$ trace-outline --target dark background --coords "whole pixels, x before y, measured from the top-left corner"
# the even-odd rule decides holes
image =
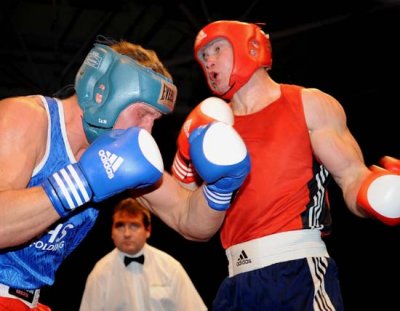
[[[252,22],[266,22],[264,30],[270,33],[273,50],[273,68],[270,72],[275,81],[319,88],[336,97],[342,104],[347,114],[349,127],[362,148],[367,166],[376,163],[382,155],[400,156],[398,109],[399,65],[400,1],[341,1],[242,1],[235,5],[230,1],[205,0],[201,1],[122,1],[37,0],[29,1],[8,0],[1,2],[0,17],[0,98],[17,95],[40,94],[49,95],[65,85],[73,82],[75,74],[98,34],[131,41],[155,50],[171,72],[179,89],[176,112],[156,122],[153,133],[161,149],[166,168],[170,167],[175,150],[175,141],[180,127],[189,111],[202,99],[210,95],[198,64],[194,62],[192,50],[195,36],[199,29],[210,21],[221,19],[235,19]],[[346,310],[400,310],[399,291],[400,270],[398,246],[400,241],[399,227],[388,227],[373,220],[360,219],[349,213],[343,202],[340,189],[332,182],[330,191],[333,219],[333,233],[326,240],[330,254],[338,264]],[[105,205],[94,229],[72,255],[68,257],[58,272],[54,286],[42,290],[41,301],[51,306],[54,311],[77,311],[87,275],[97,260],[113,248],[110,236],[110,207]],[[149,243],[171,254],[183,264],[206,303],[210,305],[220,283],[227,273],[227,263],[217,235],[206,244],[187,241],[154,217],[152,236]]]

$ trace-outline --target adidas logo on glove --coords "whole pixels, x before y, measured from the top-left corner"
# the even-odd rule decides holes
[[[123,158],[115,154],[105,150],[101,149],[98,153],[105,169],[108,177],[110,179],[114,178],[114,175],[124,160]]]

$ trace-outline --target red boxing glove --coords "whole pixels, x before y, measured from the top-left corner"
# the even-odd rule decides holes
[[[373,166],[370,168],[371,172],[363,182],[359,191],[357,198],[357,204],[367,211],[368,213],[384,223],[392,226],[400,224],[400,160],[387,156],[382,158],[379,162],[384,168]]]
[[[400,160],[393,157],[387,156],[383,156],[379,161],[380,164],[386,169],[395,174],[396,174],[400,175]]]
[[[203,125],[208,124],[214,121],[220,121],[229,125],[233,125],[234,120],[232,111],[228,104],[222,99],[215,97],[209,97],[196,106],[187,117],[178,136],[177,143],[178,149],[175,156],[171,170],[173,175],[181,182],[188,185],[195,183],[200,183],[200,178],[192,165],[189,152],[189,136],[193,130]]]

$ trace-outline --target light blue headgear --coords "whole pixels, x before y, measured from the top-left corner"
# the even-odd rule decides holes
[[[90,51],[78,72],[75,79],[75,88],[80,106],[83,110],[83,125],[86,136],[90,143],[101,134],[112,129],[121,111],[133,103],[138,102],[143,102],[153,107],[162,113],[167,114],[173,112],[177,94],[177,90],[172,80],[138,63],[130,57],[119,53],[115,51],[109,46],[101,44],[95,44],[94,48]]]

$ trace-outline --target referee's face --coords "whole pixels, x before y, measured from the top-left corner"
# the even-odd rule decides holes
[[[119,250],[130,255],[134,255],[140,251],[143,247],[146,242],[147,238],[150,236],[150,232],[145,228],[143,221],[143,215],[139,214],[132,215],[125,212],[118,212],[113,216],[112,234],[112,238],[115,245]]]

